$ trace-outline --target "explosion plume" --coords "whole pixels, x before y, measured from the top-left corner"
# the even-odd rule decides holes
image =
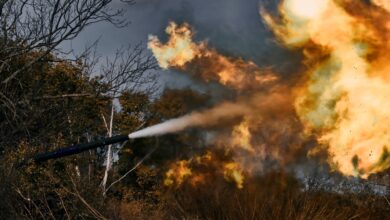
[[[279,9],[283,19],[278,22],[262,10],[263,17],[282,43],[288,47],[301,49],[305,57],[304,62],[307,66],[306,76],[308,80],[304,81],[304,86],[296,88],[297,94],[295,101],[296,110],[308,133],[316,134],[319,143],[327,147],[330,162],[334,168],[345,174],[366,177],[371,174],[387,169],[390,165],[388,149],[390,138],[388,126],[390,118],[389,106],[390,84],[388,74],[389,66],[386,60],[390,57],[388,38],[390,32],[389,19],[389,6],[388,1],[374,1],[367,3],[360,1],[344,1],[322,0],[317,2],[304,0],[284,0]]]
[[[133,138],[176,132],[189,127],[214,125],[231,118],[240,118],[239,122],[226,131],[214,134],[213,144],[224,148],[226,152],[233,152],[233,161],[223,163],[221,175],[227,180],[234,179],[238,187],[243,185],[243,173],[250,174],[261,171],[261,164],[271,160],[280,165],[286,164],[298,156],[297,151],[301,152],[305,143],[312,143],[310,147],[305,147],[305,156],[326,150],[328,162],[332,168],[348,176],[352,175],[366,178],[372,174],[380,172],[390,167],[390,134],[387,126],[390,122],[390,100],[390,78],[387,73],[390,69],[387,61],[390,57],[390,44],[387,39],[390,35],[390,6],[387,1],[375,0],[370,2],[343,0],[339,1],[331,0],[310,1],[306,0],[282,0],[279,5],[280,18],[272,16],[263,8],[260,12],[263,19],[273,32],[282,46],[303,53],[302,72],[296,73],[301,79],[296,82],[284,82],[267,67],[261,68],[253,62],[220,54],[216,49],[209,47],[207,41],[193,42],[194,32],[188,24],[178,25],[170,22],[165,32],[169,35],[168,41],[163,43],[155,36],[150,36],[148,45],[162,69],[172,68],[186,73],[204,82],[215,82],[231,90],[237,96],[235,101],[218,105],[212,109],[193,113],[128,135]],[[190,167],[191,163],[185,163],[192,172],[185,177],[196,176],[201,179]]]
[[[292,103],[291,92],[288,87],[277,83],[279,78],[267,68],[260,68],[254,62],[245,60],[241,58],[233,58],[220,54],[214,48],[209,48],[207,43],[203,41],[199,43],[193,42],[193,32],[188,24],[178,25],[174,23],[170,23],[165,32],[170,36],[166,43],[160,42],[156,36],[149,36],[149,46],[162,69],[172,68],[189,74],[193,77],[207,83],[211,81],[226,87],[236,94],[236,99],[227,103],[222,103],[211,109],[193,113],[177,119],[173,119],[128,135],[131,138],[135,138],[176,132],[191,127],[216,125],[228,120],[236,118],[240,122],[224,132],[215,133],[211,144],[220,148],[227,154],[232,155],[232,160],[218,161],[211,166],[210,162],[206,160],[205,164],[219,170],[219,175],[229,182],[234,182],[238,188],[242,188],[244,183],[244,173],[253,173],[263,170],[263,161],[268,160],[276,160],[285,161],[286,157],[279,157],[286,151],[293,149],[301,139],[297,132],[300,128],[296,121]],[[184,181],[180,179],[187,178],[191,183],[200,182],[205,177],[195,172],[190,161],[181,161],[180,164],[175,163],[167,173],[167,183],[179,185]],[[184,163],[192,175],[181,176],[178,167],[183,168]],[[251,132],[262,132],[269,137],[253,136]],[[265,134],[272,131],[272,135]]]
[[[166,32],[170,37],[166,44],[161,43],[156,36],[150,36],[148,46],[151,49],[159,64],[163,69],[172,68],[188,73],[207,82],[212,81],[218,82],[228,87],[239,90],[257,89],[263,85],[277,80],[276,76],[266,69],[260,69],[253,61],[246,61],[240,58],[233,58],[219,54],[215,49],[209,49],[206,42],[195,43],[192,41],[193,33],[188,24],[184,24],[178,27],[175,23],[171,22],[166,29]]]
[[[239,189],[243,188],[244,183],[245,179],[244,172],[239,164],[233,161],[225,160],[214,153],[209,151],[204,154],[193,158],[189,160],[183,160],[172,163],[169,170],[166,173],[164,183],[167,186],[171,186],[178,187],[187,182],[191,185],[194,186],[205,184],[207,179],[209,180],[217,176],[223,177],[224,180],[233,184]]]

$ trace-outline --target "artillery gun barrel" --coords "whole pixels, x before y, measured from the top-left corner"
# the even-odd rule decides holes
[[[23,162],[19,165],[23,165],[28,162],[31,161],[38,162],[36,163],[47,161],[47,160],[60,158],[76,154],[89,150],[108,145],[123,142],[129,140],[129,139],[128,135],[119,135],[117,136],[111,137],[84,144],[78,144],[58,149],[54,151],[38,154],[31,157],[22,161]]]

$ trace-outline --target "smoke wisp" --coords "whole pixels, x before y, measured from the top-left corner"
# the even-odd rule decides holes
[[[157,136],[180,131],[190,127],[202,126],[213,125],[217,123],[222,120],[226,120],[231,119],[242,116],[250,112],[250,108],[245,105],[237,103],[229,103],[227,102],[210,109],[198,112],[194,112],[190,114],[175,119],[171,119],[164,122],[129,134],[130,139],[145,137],[153,136]]]

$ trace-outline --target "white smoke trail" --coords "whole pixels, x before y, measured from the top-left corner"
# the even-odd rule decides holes
[[[185,129],[191,127],[210,125],[216,124],[222,120],[230,119],[248,114],[250,112],[250,108],[246,105],[234,103],[224,103],[211,109],[199,112],[195,112],[178,118],[169,120],[162,123],[129,134],[130,139],[152,136],[157,136],[165,134],[177,132]]]

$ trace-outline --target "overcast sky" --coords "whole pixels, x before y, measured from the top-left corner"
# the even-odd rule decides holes
[[[265,27],[259,14],[259,5],[264,3],[260,0],[137,0],[135,5],[129,6],[119,2],[119,0],[114,0],[114,7],[126,7],[126,18],[130,20],[131,24],[127,27],[120,29],[106,23],[94,25],[89,27],[75,40],[71,44],[75,51],[82,49],[86,45],[91,43],[100,38],[98,49],[98,53],[102,56],[112,56],[118,48],[129,45],[134,45],[141,42],[146,46],[147,40],[149,34],[158,35],[160,39],[167,39],[164,30],[170,20],[179,24],[183,22],[189,23],[196,31],[196,40],[207,40],[210,46],[215,48],[222,53],[232,56],[239,56],[252,61],[263,67],[273,67],[276,71],[284,73],[295,66],[291,59],[282,59],[292,55],[283,49],[277,46],[277,43],[273,40],[272,35]],[[172,86],[188,86],[194,84],[183,75],[165,71],[161,71],[160,83]],[[277,1],[271,1],[267,0],[275,5]]]

